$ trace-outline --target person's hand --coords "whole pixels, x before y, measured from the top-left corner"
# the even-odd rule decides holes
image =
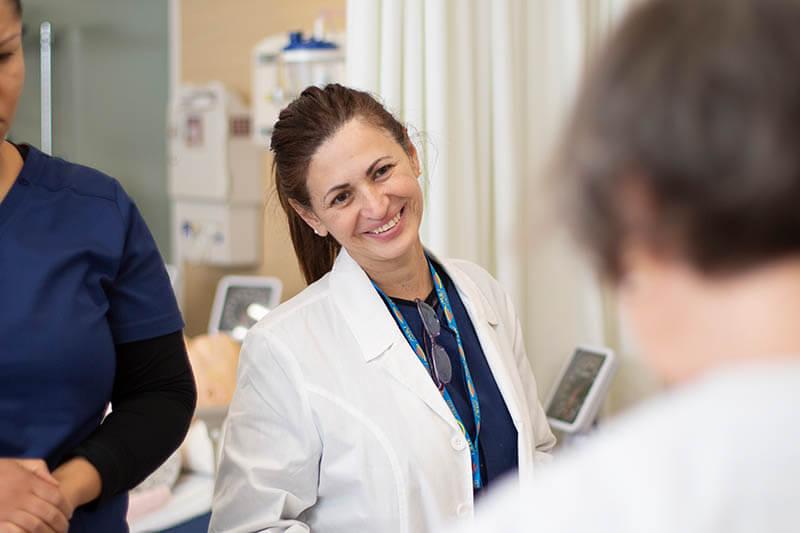
[[[51,475],[44,461],[33,459],[0,458],[0,533],[66,533],[69,527],[69,520],[72,515],[73,509],[60,490],[58,481]]]
[[[100,496],[102,485],[99,473],[89,461],[82,457],[74,457],[56,468],[52,473],[52,477],[56,479],[62,494],[72,509],[76,508],[93,500]]]

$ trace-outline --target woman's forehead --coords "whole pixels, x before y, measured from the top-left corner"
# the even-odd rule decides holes
[[[321,145],[312,158],[309,167],[309,181],[318,177],[325,177],[325,181],[340,181],[362,176],[370,165],[378,158],[386,156],[397,156],[403,152],[402,148],[384,129],[359,119],[353,119],[343,126]]]

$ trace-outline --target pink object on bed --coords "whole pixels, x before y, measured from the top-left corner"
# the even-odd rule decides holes
[[[129,497],[129,506],[127,516],[129,522],[139,518],[164,506],[170,499],[172,495],[170,488],[165,485],[158,485],[148,489],[131,493]]]

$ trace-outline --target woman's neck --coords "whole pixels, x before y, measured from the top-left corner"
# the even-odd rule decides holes
[[[670,382],[684,381],[712,369],[733,363],[748,361],[788,359],[800,360],[800,330],[797,326],[800,321],[800,257],[792,257],[716,281],[705,281],[693,287],[691,291],[693,298],[686,303],[686,314],[683,320],[691,325],[671,347],[672,356],[667,377]]]
[[[13,145],[7,141],[3,141],[0,145],[0,204],[4,200],[10,190],[15,182],[23,166],[23,160],[19,153]]]
[[[386,295],[407,300],[424,299],[428,296],[433,288],[430,272],[422,245],[419,243],[411,253],[396,261],[381,263],[364,269],[373,281]]]

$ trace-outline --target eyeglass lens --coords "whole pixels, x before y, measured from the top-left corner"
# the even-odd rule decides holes
[[[439,379],[442,383],[447,384],[451,381],[452,375],[452,366],[448,354],[442,346],[433,341],[432,342],[432,358],[434,365],[434,369]]]
[[[440,335],[441,329],[435,310],[425,302],[421,300],[416,300],[418,310],[424,327],[429,336],[431,343],[431,361],[436,379],[441,383],[446,384],[450,382],[452,378],[452,367],[449,356],[444,348],[434,340]]]
[[[434,338],[438,337],[440,333],[440,325],[435,310],[430,305],[420,299],[416,300],[418,310],[424,326],[429,335]]]

